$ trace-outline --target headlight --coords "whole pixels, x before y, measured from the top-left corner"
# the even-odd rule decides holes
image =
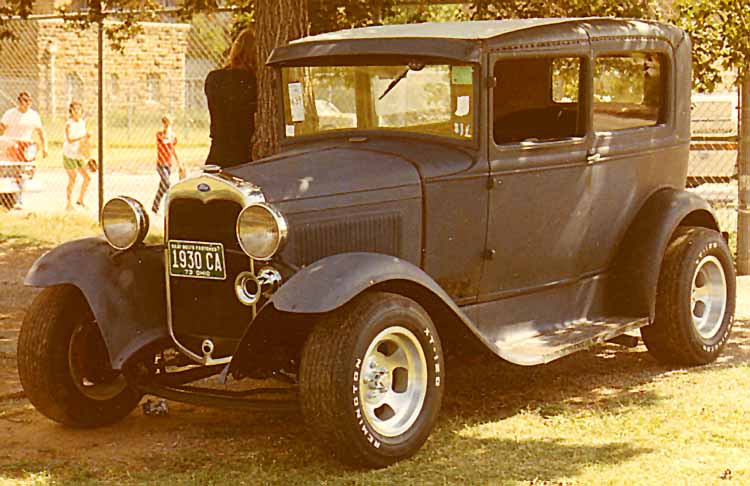
[[[108,201],[104,206],[101,213],[101,223],[106,239],[113,248],[120,250],[126,250],[143,241],[148,232],[149,224],[148,216],[143,207],[137,200],[124,196],[118,196]]]
[[[282,247],[286,240],[288,229],[286,221],[279,211],[267,204],[259,203],[244,208],[238,216],[236,230],[238,241],[242,249],[248,256],[258,260],[270,260]]]

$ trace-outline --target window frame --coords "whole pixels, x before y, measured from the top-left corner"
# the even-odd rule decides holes
[[[423,140],[449,144],[478,150],[481,146],[483,127],[482,121],[483,95],[483,62],[462,63],[435,58],[421,58],[428,64],[466,65],[472,67],[472,103],[469,108],[473,111],[472,122],[475,128],[470,137],[463,138],[393,129],[380,128],[366,129],[346,129],[327,131],[301,135],[291,137],[286,135],[284,127],[286,123],[284,98],[286,89],[281,69],[277,67],[279,76],[276,85],[278,115],[282,129],[280,135],[280,146],[290,146],[314,142],[319,140],[345,137],[366,138],[370,136],[382,136],[398,139],[410,139]],[[389,56],[382,58],[377,58],[368,62],[359,62],[355,59],[338,59],[336,63],[324,62],[316,62],[312,58],[309,63],[294,65],[294,67],[337,66],[353,66],[360,65],[367,66],[373,63],[378,63],[398,65],[403,56]]]
[[[158,104],[161,102],[162,92],[162,74],[155,72],[150,72],[146,74],[146,97],[144,102],[148,104]]]
[[[486,93],[487,103],[487,127],[486,132],[489,146],[496,152],[521,149],[551,148],[568,146],[572,143],[577,145],[587,143],[591,133],[592,100],[593,60],[589,48],[585,50],[557,51],[546,50],[526,52],[520,55],[498,55],[491,52],[488,61],[488,75],[492,81],[489,85]],[[495,140],[494,133],[495,122],[494,109],[496,84],[495,71],[497,62],[519,61],[542,58],[553,59],[576,58],[580,60],[578,91],[578,115],[581,126],[580,135],[561,138],[537,140],[532,139],[498,144]],[[559,105],[562,104],[554,100],[552,77],[553,62],[550,62],[548,72],[550,81],[547,96],[551,105]]]
[[[643,130],[651,130],[668,126],[673,124],[673,93],[670,88],[673,82],[673,61],[664,49],[652,47],[652,48],[621,50],[603,50],[595,53],[592,59],[590,105],[591,130],[596,135],[602,135],[622,133],[631,133]],[[661,105],[659,109],[658,118],[655,124],[606,130],[597,130],[594,124],[595,118],[595,106],[596,66],[597,60],[602,58],[625,57],[633,57],[634,54],[656,55],[660,60]]]

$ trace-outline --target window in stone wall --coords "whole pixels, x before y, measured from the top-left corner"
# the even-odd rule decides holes
[[[90,7],[89,6],[89,0],[71,0],[69,6],[65,9],[68,11],[88,11]]]
[[[109,76],[109,85],[108,96],[114,99],[120,97],[120,80],[118,74],[114,73]]]
[[[157,103],[160,101],[161,93],[161,79],[160,74],[152,73],[147,75],[146,98],[146,103]]]
[[[83,97],[83,82],[80,76],[76,73],[68,73],[66,76],[66,82],[65,93],[66,105],[69,105],[72,100],[82,101]]]

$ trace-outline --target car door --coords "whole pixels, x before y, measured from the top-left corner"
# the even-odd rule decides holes
[[[587,43],[578,43],[571,46],[569,51],[560,50],[519,54],[512,51],[490,55],[493,80],[489,95],[492,127],[489,134],[490,192],[488,208],[487,257],[481,283],[480,300],[487,300],[548,287],[552,284],[574,280],[580,275],[577,262],[588,227],[591,210],[590,182],[587,171],[587,157],[590,146],[588,123],[590,57]]]
[[[687,157],[687,144],[680,142],[674,126],[673,66],[671,48],[665,40],[645,38],[625,41],[594,37],[592,41],[593,58],[593,82],[592,127],[594,134],[590,168],[591,187],[596,199],[586,237],[586,258],[580,261],[581,268],[588,272],[599,272],[605,270],[615,257],[619,242],[648,197],[662,187],[681,187],[684,173],[680,166]]]

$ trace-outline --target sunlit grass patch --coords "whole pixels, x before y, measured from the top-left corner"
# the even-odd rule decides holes
[[[74,212],[64,213],[47,213],[0,211],[0,242],[7,244],[0,248],[0,252],[6,251],[15,246],[54,246],[74,239],[102,235],[102,231],[96,219],[87,214]],[[149,243],[159,243],[162,238],[162,231],[160,227],[153,225],[146,240]]]
[[[101,234],[98,224],[93,218],[85,214],[76,213],[56,214],[26,213],[0,211],[0,241],[5,241],[17,245],[55,245],[72,239]]]
[[[48,471],[42,471],[40,472],[28,472],[24,474],[19,478],[11,478],[5,477],[1,471],[0,473],[0,486],[46,486],[56,484],[52,477]]]

